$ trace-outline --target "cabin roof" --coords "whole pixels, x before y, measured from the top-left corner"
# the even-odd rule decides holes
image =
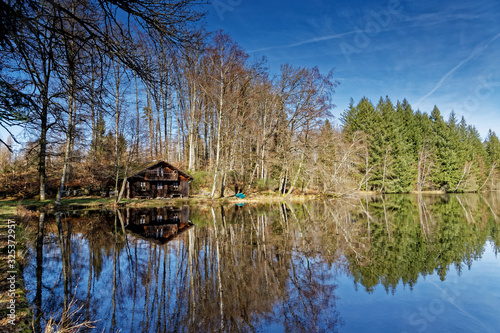
[[[161,165],[165,166],[172,170],[178,171],[179,174],[183,176],[189,180],[193,180],[194,179],[192,176],[171,164],[165,161],[161,160],[162,161],[155,161],[137,168],[136,168],[128,178],[136,177],[140,176],[141,173],[147,170],[153,169]]]

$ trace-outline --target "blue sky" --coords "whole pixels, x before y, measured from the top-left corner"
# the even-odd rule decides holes
[[[267,56],[272,73],[279,71],[280,64],[287,63],[299,66],[317,66],[325,73],[335,68],[335,78],[341,82],[334,97],[337,107],[332,111],[336,118],[347,108],[351,97],[357,102],[364,95],[377,104],[379,97],[388,95],[393,102],[406,98],[414,108],[429,113],[436,104],[446,118],[453,109],[459,118],[464,115],[468,123],[476,126],[484,138],[490,128],[500,135],[500,0],[432,1],[384,0],[380,1],[274,0],[214,0],[209,9],[207,30],[222,29],[229,34],[253,57]]]

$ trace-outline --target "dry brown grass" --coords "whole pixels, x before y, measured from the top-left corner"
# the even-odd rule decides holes
[[[61,315],[61,319],[57,322],[54,318],[54,316],[49,319],[45,326],[44,333],[76,333],[81,331],[95,328],[94,323],[97,321],[82,320],[82,316],[77,313],[81,310],[81,307],[76,307],[76,302],[74,298],[68,305],[68,308],[63,310]]]

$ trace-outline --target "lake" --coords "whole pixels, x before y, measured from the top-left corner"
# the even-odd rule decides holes
[[[123,209],[116,211],[73,211],[41,216],[36,240],[32,246],[24,275],[28,298],[34,310],[35,331],[41,331],[49,319],[80,322],[92,320],[97,332],[445,332],[498,332],[500,300],[500,193],[445,195],[388,195],[349,200],[312,201],[301,204],[219,205],[211,207],[170,207],[150,209]]]

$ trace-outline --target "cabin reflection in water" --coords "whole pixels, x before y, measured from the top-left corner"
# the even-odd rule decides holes
[[[181,233],[187,230],[193,226],[189,219],[189,206],[185,206],[181,208],[167,207],[159,208],[137,209],[125,209],[122,213],[125,219],[125,224],[129,230],[141,236],[149,239],[153,239],[163,244],[174,238]]]

